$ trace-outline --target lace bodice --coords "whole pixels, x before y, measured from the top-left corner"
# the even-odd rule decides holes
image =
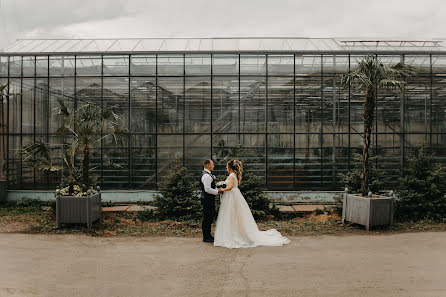
[[[238,188],[238,179],[235,173],[231,173],[228,177],[228,181],[229,180],[229,176],[232,176],[234,179],[234,183],[233,188]]]

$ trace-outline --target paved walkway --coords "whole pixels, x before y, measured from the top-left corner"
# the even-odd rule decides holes
[[[214,247],[195,238],[113,237],[93,237],[80,235],[0,234],[0,296],[85,297],[146,296],[256,296],[350,296],[354,297],[401,296],[439,297],[446,296],[446,233],[432,232],[390,235],[291,237],[291,244],[283,247],[260,247],[245,249],[230,249]]]

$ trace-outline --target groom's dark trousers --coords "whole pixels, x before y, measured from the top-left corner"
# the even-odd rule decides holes
[[[204,239],[209,239],[212,237],[211,232],[211,227],[215,217],[215,195],[210,194],[205,191],[203,183],[200,180],[201,192],[201,202],[203,207],[203,211],[202,230]],[[216,188],[214,179],[211,184],[211,188]],[[203,174],[207,174],[212,175],[205,171],[203,171]]]

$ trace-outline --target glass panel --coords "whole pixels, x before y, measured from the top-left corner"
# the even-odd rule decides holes
[[[22,133],[30,134],[34,133],[34,94],[35,90],[34,85],[34,79],[23,79],[22,98],[22,115],[23,119],[22,126]],[[11,118],[11,113],[10,116]]]
[[[92,57],[84,56],[78,56],[76,59],[76,72],[77,76],[100,76],[102,71],[102,64],[101,57],[99,56],[90,56]]]
[[[439,73],[446,74],[446,55],[433,55],[432,58],[432,73]]]
[[[406,87],[405,93],[406,99],[406,132],[414,133],[418,133],[429,132],[429,122],[428,122],[430,110],[430,79],[426,78],[416,77],[408,79],[408,83]]]
[[[296,55],[295,58],[295,72],[296,76],[320,76],[321,74],[321,56],[319,55]]]
[[[13,77],[20,77],[22,72],[21,71],[22,61],[22,57],[10,56],[12,57],[9,57],[10,76]]]
[[[50,56],[50,76],[58,76],[56,77],[63,76],[74,76],[75,70],[75,58],[72,56],[63,56],[59,57],[55,56]]]
[[[283,78],[273,77],[268,77],[268,133],[284,133],[286,132],[291,133],[294,131],[294,85],[292,77]]]
[[[268,75],[271,76],[277,75],[284,76],[293,76],[294,74],[294,56],[290,55],[269,55],[268,58]]]
[[[15,190],[20,189],[21,179],[21,162],[20,158],[16,153],[19,148],[20,148],[21,144],[21,140],[20,136],[9,136],[9,144],[8,153],[9,157],[8,168],[8,189]],[[32,172],[31,175],[32,177]]]
[[[267,176],[268,190],[293,190],[294,184],[294,143],[294,134],[268,134],[268,169]]]
[[[138,76],[152,76],[156,75],[156,55],[136,56],[132,55],[131,58],[131,68],[130,66],[131,75]]]
[[[187,77],[186,80],[185,107],[185,133],[194,132],[203,133],[211,131],[211,77]]]
[[[8,74],[8,57],[4,56],[0,56],[0,77],[6,77]]]
[[[441,76],[437,74],[433,79],[432,96],[432,115],[431,119],[432,123],[432,133],[446,133],[446,99],[445,101],[446,95],[446,75],[441,75]]]
[[[158,81],[158,133],[180,133],[183,131],[184,105],[184,95],[183,84],[184,86],[183,78],[159,78]]]
[[[98,105],[101,105],[101,96],[102,92],[101,83],[101,78],[97,78],[77,77],[76,80],[76,91],[75,95],[77,99],[77,105],[78,107],[88,102],[92,102]],[[106,96],[111,97],[118,95],[104,88],[104,97]]]
[[[23,76],[26,77],[33,77],[36,75],[35,72],[35,62],[36,64],[35,57],[33,56],[29,57],[23,57]]]
[[[175,165],[177,157],[179,159],[180,165],[182,165],[183,151],[183,135],[158,135],[157,145],[158,145],[157,149],[158,159],[157,169],[158,173],[158,183],[164,182],[170,168]]]
[[[213,75],[238,75],[239,71],[239,56],[237,55],[213,55],[213,67],[212,72],[213,70]]]
[[[158,55],[158,75],[163,76],[179,76],[184,75],[184,59],[183,55]]]
[[[48,133],[48,129],[51,112],[49,104],[48,81],[48,79],[36,79],[36,86],[35,93],[36,97],[35,102],[36,102],[35,109],[36,120],[35,121],[35,129],[36,133],[41,134]]]
[[[14,95],[9,97],[9,133],[21,133],[21,124],[22,118],[21,107],[22,95]],[[21,83],[20,79],[11,79],[10,81],[9,90],[10,94],[21,94]],[[33,117],[31,115],[30,119],[32,124]],[[24,116],[28,116],[25,113]],[[30,111],[32,112],[32,107]],[[33,113],[29,114],[33,115]]]
[[[132,135],[131,150],[131,166],[132,170],[131,175],[131,188],[136,189],[149,189],[154,190],[156,187],[156,162],[155,158],[156,152],[156,139],[155,135]]]
[[[203,167],[203,160],[210,158],[211,142],[211,138],[210,134],[197,134],[195,135],[185,135],[185,157],[185,165],[190,173],[194,176],[195,180],[199,180],[202,173]]]
[[[212,100],[212,109],[213,115],[212,124],[214,133],[224,133],[239,132],[239,82],[238,77],[213,77]]]
[[[114,111],[118,114],[120,118],[120,122],[123,128],[128,128],[129,118],[129,110],[128,112],[129,104],[129,89],[128,78],[103,78],[103,108],[114,106]]]
[[[110,136],[103,139],[102,144],[103,145],[102,152],[102,173],[103,175],[102,188],[107,189],[125,189],[125,190],[129,188],[129,171],[128,140],[124,138],[117,141],[117,143],[114,142],[113,137]],[[109,166],[110,163],[114,164],[116,166]]]
[[[155,133],[156,129],[156,78],[132,78],[131,83],[131,128],[133,132],[142,133]]]
[[[186,75],[210,75],[211,73],[211,56],[209,55],[185,55],[185,67]]]
[[[404,62],[406,65],[410,65],[416,68],[417,74],[417,76],[424,75],[429,75],[430,73],[430,56],[428,55],[419,55],[415,56],[409,55],[405,55],[404,58]],[[398,62],[397,59],[393,59]]]
[[[296,78],[296,133],[309,133],[320,132],[321,128],[321,79],[317,77],[308,77],[304,78]]]
[[[37,57],[36,58],[36,76],[41,77],[48,77],[48,57],[43,56],[39,56]]]
[[[296,156],[295,173],[295,190],[320,190],[321,186],[321,138],[320,134],[307,133],[309,134],[296,134],[296,145],[295,152]]]
[[[240,75],[265,75],[266,73],[266,56],[264,55],[254,55],[250,56],[246,55],[241,55],[240,58]]]
[[[265,178],[265,134],[224,134],[222,135],[215,135],[212,143],[215,156],[216,171],[215,175],[226,174],[226,163],[229,159],[234,158],[240,159],[243,163],[244,168],[244,172],[251,172],[259,176],[264,180]]]
[[[128,76],[129,74],[129,56],[103,56],[103,75],[106,76]]]
[[[63,100],[68,107],[72,113],[74,101],[74,78],[51,78],[49,83],[50,87],[49,98],[50,106],[49,110],[52,111],[60,106],[57,100],[59,98],[63,99]],[[62,118],[52,114],[49,123],[49,133],[55,134],[57,130],[62,123]],[[81,85],[77,87],[82,87]]]
[[[265,77],[242,77],[240,83],[240,113],[241,117],[240,122],[241,128],[241,132],[265,132],[265,110],[266,98]]]

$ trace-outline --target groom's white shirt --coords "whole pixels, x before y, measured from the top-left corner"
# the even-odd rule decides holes
[[[213,179],[210,175],[208,175],[212,173],[207,169],[205,167],[204,171],[208,172],[209,174],[203,174],[201,180],[204,186],[204,190],[208,193],[212,195],[217,195],[219,190],[211,188],[211,184]]]

